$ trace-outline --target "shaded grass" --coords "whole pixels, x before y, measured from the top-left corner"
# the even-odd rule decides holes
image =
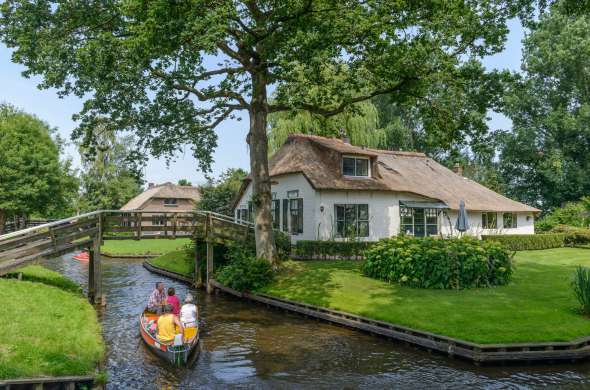
[[[188,252],[184,250],[177,250],[149,260],[148,263],[154,266],[191,277],[194,275],[194,258],[188,254]]]
[[[558,248],[546,250],[518,252],[515,257],[516,267],[512,282],[506,286],[465,290],[439,290],[417,289],[391,284],[363,276],[360,271],[361,263],[350,261],[332,261],[286,262],[285,267],[274,283],[260,291],[273,295],[369,317],[439,334],[480,343],[549,341],[567,341],[590,334],[590,319],[579,312],[579,305],[570,286],[576,265],[590,266],[590,250],[574,248]]]
[[[30,265],[19,269],[15,272],[8,273],[6,277],[14,278],[18,277],[18,273],[22,273],[22,279],[28,281],[36,282],[57,287],[63,290],[79,294],[82,294],[82,288],[78,284],[56,272],[50,270],[40,265]]]
[[[158,255],[178,250],[184,247],[191,240],[188,238],[182,238],[172,239],[158,238],[160,239],[124,240],[105,240],[101,248],[102,253],[113,256],[120,255],[147,255],[154,254]]]
[[[52,286],[37,282],[0,278],[0,300],[2,307],[0,314],[2,329],[0,333],[0,379],[47,376],[84,375],[94,374],[97,365],[104,355],[104,346],[95,310],[81,294],[68,291],[54,286],[60,286],[72,291],[72,282],[59,274],[48,270],[43,270],[38,266],[23,268],[23,274],[40,281],[45,281]]]

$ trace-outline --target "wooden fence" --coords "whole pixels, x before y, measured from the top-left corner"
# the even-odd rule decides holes
[[[89,264],[88,295],[91,302],[96,303],[102,299],[100,246],[104,240],[115,239],[133,239],[193,237],[203,239],[207,246],[207,280],[209,280],[213,270],[213,244],[245,239],[253,233],[253,225],[245,222],[235,222],[231,217],[211,212],[200,211],[177,213],[160,213],[136,211],[101,210],[17,231],[0,236],[0,276],[42,258],[51,258],[68,252],[85,249],[89,251]],[[200,260],[195,253],[195,269],[199,268]],[[199,272],[195,272],[195,284],[200,284]]]

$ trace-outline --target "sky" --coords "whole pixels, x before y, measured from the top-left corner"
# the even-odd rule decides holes
[[[82,100],[72,97],[59,98],[55,90],[40,90],[37,86],[41,79],[37,78],[26,79],[21,74],[25,67],[11,62],[11,52],[4,44],[0,43],[0,102],[6,102],[35,115],[57,129],[62,138],[69,140],[72,130],[77,126],[71,116],[82,109]],[[248,121],[227,120],[216,129],[218,137],[218,146],[214,152],[213,176],[217,176],[227,168],[243,168],[249,171],[249,159],[248,150],[245,140],[248,129]],[[205,177],[187,149],[183,154],[177,156],[176,160],[168,165],[164,160],[150,158],[144,172],[146,182],[161,183],[169,181],[176,182],[180,179],[187,179],[194,184],[201,184],[205,182]],[[485,58],[483,62],[487,69],[507,69],[519,72],[524,31],[517,19],[509,23],[510,31],[504,50],[496,55]],[[490,123],[492,129],[509,129],[511,125],[510,120],[502,115],[492,113]],[[79,157],[75,147],[70,143],[64,152],[73,159],[75,165],[79,167]]]

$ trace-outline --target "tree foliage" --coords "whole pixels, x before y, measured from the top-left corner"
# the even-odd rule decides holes
[[[0,37],[14,51],[13,60],[26,66],[25,76],[42,75],[41,87],[56,87],[61,93],[88,97],[78,118],[81,122],[77,135],[92,130],[105,114],[109,114],[113,129],[132,130],[138,137],[138,146],[149,149],[157,156],[175,154],[183,145],[189,145],[203,169],[209,169],[212,159],[211,151],[216,145],[215,127],[241,110],[248,112],[250,123],[248,141],[255,208],[257,255],[273,260],[276,256],[272,232],[270,179],[268,173],[267,115],[282,111],[304,110],[328,117],[341,113],[351,105],[381,95],[389,95],[391,100],[401,102],[412,96],[423,96],[432,84],[443,82],[467,60],[501,51],[508,30],[505,22],[519,13],[530,13],[532,0],[462,0],[397,2],[373,0],[188,0],[176,2],[145,2],[137,0],[102,2],[74,2],[62,0],[6,0],[1,4]],[[276,93],[270,103],[267,94],[271,85]]]
[[[243,180],[248,175],[245,171],[239,168],[238,169],[230,168],[223,172],[217,180],[211,180],[205,185],[201,187],[201,198],[197,204],[197,209],[211,211],[230,216],[234,216],[232,207]]]
[[[71,211],[71,202],[76,192],[77,182],[71,167],[70,161],[60,161],[61,140],[52,138],[54,131],[48,124],[33,116],[8,105],[0,105],[0,234],[2,233],[7,219],[16,216],[28,216],[32,214],[48,217],[59,217],[68,216]]]
[[[513,122],[513,130],[502,135],[501,162],[500,169],[507,183],[507,191],[509,195],[548,211],[561,206],[566,202],[577,200],[590,193],[590,92],[588,81],[590,77],[590,13],[568,14],[563,12],[563,7],[555,7],[542,17],[524,41],[523,74],[513,85],[507,95],[505,113]]]
[[[80,176],[81,182],[81,192],[78,207],[80,211],[85,212],[99,210],[108,210],[119,209],[132,198],[141,192],[141,187],[143,183],[141,176],[134,163],[129,161],[132,146],[134,142],[133,136],[117,137],[115,133],[107,130],[105,125],[95,129],[93,147],[96,149],[91,152],[84,145],[80,146],[83,168]]]

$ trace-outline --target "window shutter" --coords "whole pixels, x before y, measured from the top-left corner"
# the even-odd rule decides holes
[[[302,200],[301,198],[297,200],[298,202],[298,233],[303,233],[303,198]]]
[[[283,199],[283,212],[282,229],[284,232],[288,232],[288,220],[289,208],[288,204],[289,200],[287,199]]]

